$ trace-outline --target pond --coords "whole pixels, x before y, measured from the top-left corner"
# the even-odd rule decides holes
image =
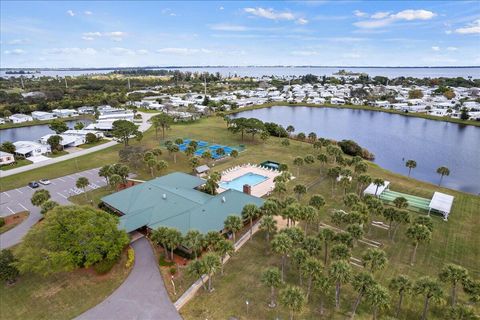
[[[437,167],[444,166],[450,168],[450,175],[443,179],[442,185],[454,189],[476,194],[480,194],[480,127],[461,125],[453,123],[411,117],[381,112],[352,109],[344,109],[328,108],[275,106],[273,107],[241,112],[233,115],[235,117],[257,118],[265,122],[274,122],[284,126],[293,125],[296,133],[303,132],[307,135],[311,132],[315,132],[318,136],[337,140],[350,139],[355,141],[375,155],[375,162],[384,168],[407,176],[409,170],[404,166],[407,160],[412,159],[417,162],[417,167],[412,170],[411,177],[437,184],[441,178],[436,172]]]
[[[35,141],[39,140],[42,136],[54,133],[54,131],[49,128],[47,123],[40,125],[36,125],[25,127],[21,127],[5,129],[0,129],[0,142],[9,141],[14,142],[24,140],[31,141]],[[76,122],[82,122],[87,125],[93,122],[88,119],[83,119],[81,120],[77,120],[65,121],[68,127],[72,130]]]

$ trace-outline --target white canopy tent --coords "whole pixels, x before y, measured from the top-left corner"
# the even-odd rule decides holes
[[[453,196],[438,192],[435,192],[430,202],[429,207],[429,211],[434,210],[439,212],[444,215],[444,220],[448,220],[448,216],[451,210],[454,198]]]
[[[390,183],[389,181],[384,181],[383,185],[379,186],[378,185],[378,190],[376,185],[372,183],[363,191],[363,193],[364,195],[369,194],[377,196],[379,196],[386,188],[387,190]]]

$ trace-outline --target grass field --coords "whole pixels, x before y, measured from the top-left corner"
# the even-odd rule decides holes
[[[107,275],[98,275],[91,269],[82,269],[67,273],[61,273],[45,277],[32,274],[22,275],[14,285],[8,286],[1,284],[0,289],[1,304],[0,313],[0,319],[72,319],[101,302],[113,292],[125,279],[129,273],[129,269],[125,269],[126,257],[126,252],[124,252],[120,261]]]
[[[17,160],[16,163],[8,165],[1,166],[0,169],[0,170],[5,171],[6,171],[24,166],[31,164],[32,164],[32,162],[26,159],[19,159],[21,160]]]
[[[456,197],[448,223],[435,216],[433,238],[430,244],[420,246],[417,255],[417,261],[414,267],[409,266],[409,259],[412,247],[404,235],[405,227],[398,231],[395,244],[389,240],[385,230],[372,228],[367,237],[382,243],[389,259],[388,267],[374,276],[379,282],[386,285],[389,278],[400,273],[404,273],[415,279],[422,275],[436,276],[444,264],[452,262],[466,267],[475,278],[480,278],[480,236],[477,225],[480,202],[480,197],[439,187],[387,171],[374,164],[369,162],[368,174],[374,177],[380,177],[390,181],[392,190],[428,198],[436,191],[445,192]],[[283,318],[287,315],[283,309],[271,310],[266,307],[268,291],[259,284],[259,278],[262,270],[267,266],[278,265],[279,257],[274,255],[265,255],[265,246],[259,233],[252,242],[248,244],[227,264],[225,277],[215,277],[216,292],[209,294],[202,292],[182,309],[183,316],[187,319],[224,319],[232,315],[245,318],[245,299],[251,300],[250,313],[260,319],[279,317]],[[195,123],[174,125],[167,133],[167,139],[186,137],[220,144],[233,145],[246,144],[246,150],[236,159],[226,159],[215,163],[215,170],[220,171],[237,164],[246,163],[258,163],[268,160],[287,163],[295,173],[292,163],[295,157],[316,153],[311,144],[292,140],[289,147],[281,146],[281,139],[271,138],[264,144],[258,138],[253,142],[248,134],[243,142],[238,135],[234,135],[226,131],[226,124],[219,118],[207,118]],[[2,179],[2,188],[9,189],[23,181],[44,177],[47,172],[58,176],[118,161],[117,151],[123,146],[119,145],[79,158],[76,165],[74,161],[67,161],[30,172]],[[311,194],[322,194],[326,199],[327,204],[323,211],[323,221],[331,223],[329,216],[332,208],[342,208],[343,192],[339,190],[332,196],[331,182],[325,178],[326,169],[317,164],[301,167],[299,177],[288,185],[290,190],[297,184],[313,185],[302,200],[306,202]],[[163,148],[164,152],[161,158],[168,161],[170,167],[162,174],[174,171],[191,172],[186,156],[179,152],[176,165],[171,155]],[[342,309],[338,312],[324,317],[331,319],[344,319],[351,306],[354,295],[350,286],[346,285],[342,295],[344,299]],[[421,300],[419,296],[406,301],[403,319],[418,318],[421,310]],[[140,144],[150,148],[160,145],[160,135],[156,138],[153,130],[148,130]],[[318,305],[315,299],[302,314],[301,319],[319,319]],[[443,318],[443,310],[432,304],[430,318]],[[91,197],[96,203],[99,198],[108,193],[109,189],[98,189],[92,193]],[[369,310],[362,302],[358,319],[371,318]],[[139,179],[151,179],[150,173],[144,167],[137,172]],[[354,257],[359,257],[366,248],[360,245],[353,252]],[[289,267],[289,279],[297,278]],[[83,195],[78,195],[75,201],[82,202]],[[447,299],[449,294],[448,287],[444,286]],[[332,298],[327,303],[331,311]],[[460,300],[465,302],[465,298],[460,294]],[[289,283],[298,283],[291,279]]]

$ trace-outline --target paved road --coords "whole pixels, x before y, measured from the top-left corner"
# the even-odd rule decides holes
[[[0,247],[1,249],[10,247],[20,242],[23,237],[34,224],[37,223],[42,216],[40,213],[40,208],[36,207],[31,204],[30,200],[35,190],[42,189],[49,190],[52,200],[57,202],[62,205],[72,204],[67,200],[71,196],[83,193],[83,191],[75,187],[76,181],[79,177],[87,177],[91,184],[87,187],[87,191],[101,187],[106,185],[106,180],[98,176],[98,168],[96,168],[54,179],[51,180],[51,184],[46,186],[41,185],[38,189],[33,189],[27,186],[3,192],[0,193],[0,216],[5,216],[26,210],[30,211],[29,217],[19,225],[5,233],[0,235]]]
[[[76,320],[124,320],[136,319],[147,320],[151,319],[160,320],[173,320],[182,319],[172,303],[164,286],[163,281],[157,266],[157,262],[147,239],[141,238],[132,243],[135,253],[135,263],[132,271],[124,283],[105,300],[93,308],[80,315]]]

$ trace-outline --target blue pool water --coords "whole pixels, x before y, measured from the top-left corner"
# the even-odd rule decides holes
[[[219,186],[224,189],[234,189],[239,191],[243,191],[243,185],[247,184],[251,186],[254,186],[268,179],[268,177],[260,175],[253,173],[247,173],[232,180],[228,182],[221,182],[220,181]]]

